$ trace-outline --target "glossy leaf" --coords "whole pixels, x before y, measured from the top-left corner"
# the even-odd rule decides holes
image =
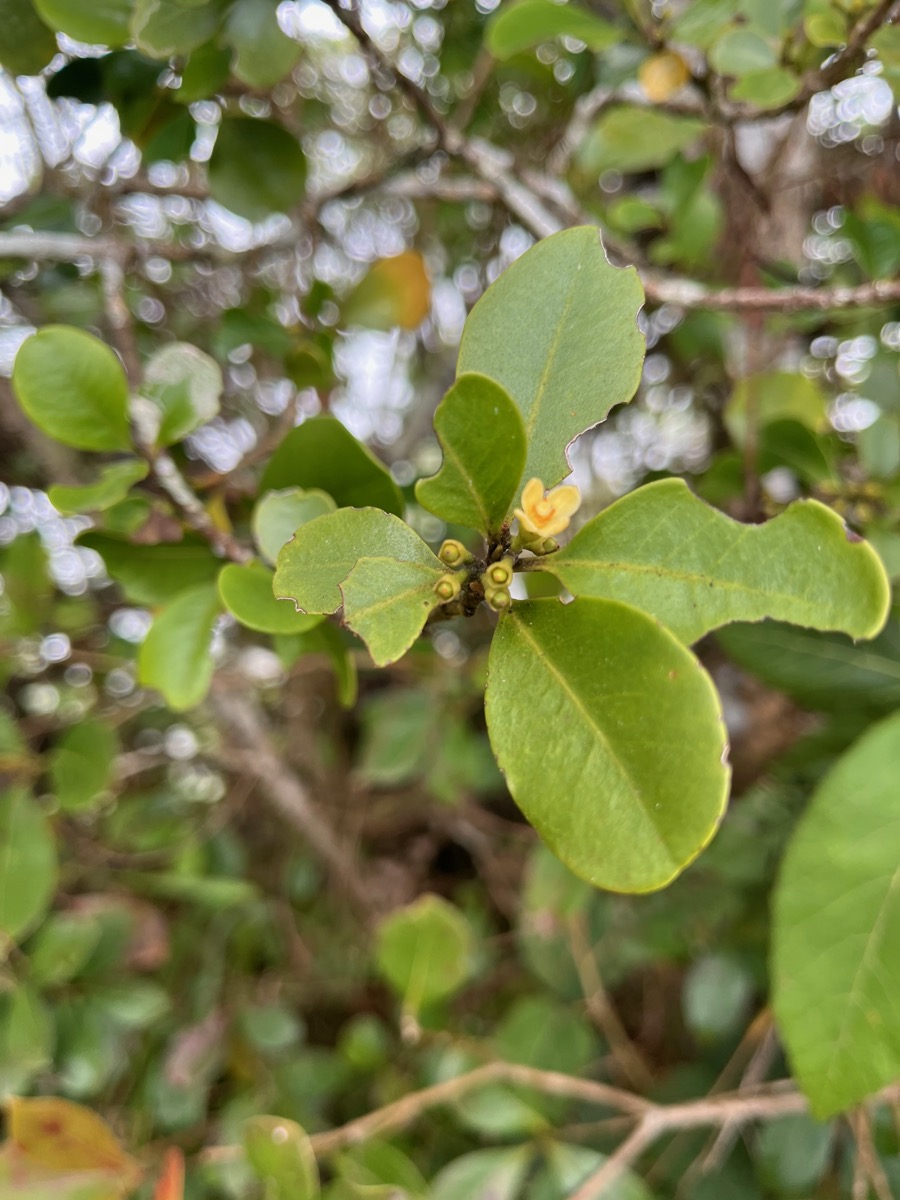
[[[49,907],[57,883],[57,859],[56,846],[47,820],[36,803],[24,790],[12,789],[0,793],[0,935],[17,941],[37,923]]]
[[[429,894],[392,913],[381,922],[376,933],[375,961],[378,971],[402,999],[406,1011],[417,1014],[424,1006],[451,995],[460,989],[472,973],[475,944],[472,929],[461,911],[438,896]]]
[[[24,341],[16,357],[12,380],[18,401],[28,417],[45,433],[66,445],[85,450],[108,451],[128,449],[130,444],[128,416],[128,382],[119,359],[109,347],[89,333],[62,325],[47,325]]]
[[[268,0],[238,0],[229,11],[224,30],[224,38],[234,51],[232,69],[236,78],[254,88],[269,88],[287,75],[298,62],[301,52],[301,46],[281,30],[277,18],[277,7]]]
[[[527,1171],[533,1156],[532,1148],[527,1145],[521,1147],[478,1150],[461,1156],[442,1169],[432,1182],[431,1200],[516,1200],[521,1197]]]
[[[562,5],[549,0],[517,0],[500,6],[488,22],[485,38],[486,47],[495,58],[503,60],[562,36],[575,38],[583,42],[592,50],[603,50],[618,43],[623,35],[614,25],[573,4]]]
[[[274,573],[261,563],[254,562],[243,565],[229,564],[222,568],[218,580],[219,595],[226,609],[243,625],[250,629],[267,634],[283,634],[302,633],[319,624],[322,618],[301,613],[288,601],[276,599],[272,589]]]
[[[260,492],[294,486],[309,489],[318,489],[330,495],[339,507],[375,506],[398,516],[403,516],[405,505],[402,494],[385,466],[334,417],[324,415],[306,421],[286,435],[269,461],[260,482]]]
[[[321,490],[293,487],[266,492],[256,504],[251,520],[251,526],[256,545],[264,559],[274,565],[281,549],[291,538],[298,528],[318,516],[335,511],[336,505],[330,496]]]
[[[900,1075],[900,816],[897,809],[896,767],[900,759],[900,715],[894,714],[869,730],[836,764],[816,791],[789,845],[775,891],[772,959],[773,1003],[778,1025],[796,1077],[809,1098],[814,1115],[822,1118],[852,1107]]]
[[[137,459],[113,464],[103,469],[96,483],[83,486],[69,486],[53,485],[49,490],[50,501],[58,511],[63,513],[96,512],[103,511],[118,503],[127,496],[132,486],[146,477],[149,469],[147,464]]]
[[[693,144],[705,128],[703,121],[695,117],[674,115],[666,112],[627,105],[619,105],[610,109],[599,118],[577,150],[576,159],[580,168],[596,176],[610,170],[626,173],[659,169]]]
[[[362,557],[340,586],[343,602],[345,623],[365,641],[375,664],[381,668],[402,657],[420,634],[430,613],[441,602],[433,589],[447,568],[433,555],[433,565],[421,562],[403,562],[390,557]]]
[[[377,556],[432,569],[438,560],[421,538],[399,518],[374,508],[346,508],[317,518],[301,528],[279,554],[274,585],[275,596],[293,598],[299,611],[313,613],[333,613],[341,606],[343,599],[340,588],[360,559]]]
[[[119,536],[90,531],[79,538],[79,544],[96,552],[102,559],[110,576],[118,583],[127,597],[135,603],[154,606],[168,603],[187,588],[216,580],[222,561],[214,556],[207,541],[191,535],[179,542],[141,545]]]
[[[278,1117],[262,1116],[250,1119],[244,1126],[244,1145],[248,1160],[255,1173],[265,1185],[267,1200],[317,1200],[320,1194],[319,1174],[311,1144],[304,1130],[295,1122]]]
[[[854,709],[871,712],[885,712],[900,707],[900,622],[894,615],[878,637],[864,645],[856,645],[846,636],[820,633],[769,622],[758,625],[738,625],[718,631],[717,638],[733,660],[769,685],[784,691],[809,707],[831,711]]]
[[[849,532],[840,517],[816,501],[799,501],[764,525],[741,525],[695,497],[681,479],[666,479],[642,487],[618,501],[587,523],[563,550],[543,562],[575,595],[605,597],[630,603],[659,619],[680,639],[690,644],[711,630],[734,621],[754,621],[769,617],[826,630],[839,630],[858,638],[875,636],[887,618],[891,589],[881,562],[869,545]]]
[[[161,59],[188,54],[207,43],[216,34],[222,19],[222,7],[215,3],[185,3],[180,0],[130,0],[129,7],[134,6],[131,21],[131,32],[138,49],[151,57]]]
[[[274,122],[243,117],[225,117],[220,125],[208,168],[210,196],[225,208],[253,222],[262,221],[273,213],[287,213],[299,205],[303,197],[307,171],[305,158],[296,138]]]
[[[56,40],[48,27],[40,18],[31,0],[0,0],[0,64],[13,75],[36,75],[47,65],[57,52]]]
[[[496,532],[504,522],[518,490],[525,464],[527,450],[525,430],[519,411],[502,387],[481,374],[461,374],[435,411],[434,424],[443,452],[443,463],[438,473],[430,478],[418,481],[415,497],[423,507],[447,521],[488,533]]]
[[[54,748],[50,761],[50,780],[60,806],[64,811],[75,812],[90,809],[105,797],[115,765],[115,758],[119,748],[118,738],[112,727],[96,720],[86,720],[65,730]]]
[[[223,384],[222,371],[214,360],[192,345],[177,342],[168,344],[154,353],[146,364],[141,391],[159,412],[154,415],[158,421],[155,439],[158,445],[168,445],[182,440],[197,428],[217,415]]]
[[[129,22],[133,0],[98,0],[88,4],[81,0],[34,0],[35,8],[50,29],[64,33],[69,37],[82,42],[114,47],[124,45],[129,39]]]
[[[157,689],[171,708],[179,712],[194,707],[205,697],[214,671],[210,650],[214,623],[222,607],[217,589],[207,584],[183,592],[158,614],[140,648],[138,659],[138,676],[142,685]]]
[[[384,331],[397,328],[415,331],[428,314],[431,301],[431,285],[423,258],[418,252],[408,251],[373,264],[342,305],[342,322],[346,325]]]
[[[612,407],[631,399],[639,379],[645,344],[635,322],[644,294],[635,271],[614,269],[607,260],[596,228],[579,227],[545,238],[509,267],[479,300],[465,324],[456,373],[479,372],[500,383],[517,404],[525,421],[528,449],[525,478],[538,477],[549,487],[559,482],[569,471],[565,446],[581,433],[604,419]]]
[[[571,870],[597,886],[617,891],[646,892],[665,886],[691,862],[713,836],[724,810],[730,774],[724,762],[726,745],[719,704],[712,682],[689,651],[653,619],[624,603],[581,598],[566,606],[553,599],[519,603],[501,620],[490,650],[486,708],[490,741],[514,799],[550,847]]]

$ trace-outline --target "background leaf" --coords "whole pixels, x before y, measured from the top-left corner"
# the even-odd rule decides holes
[[[274,573],[259,562],[244,564],[228,564],[220,571],[218,582],[218,591],[225,608],[247,628],[270,634],[282,634],[303,633],[320,623],[321,617],[299,613],[291,602],[276,599],[272,588]]]
[[[274,565],[281,549],[290,539],[298,528],[318,516],[335,511],[336,505],[330,496],[320,490],[293,487],[266,492],[254,507],[251,523],[255,542],[264,559]]]
[[[138,460],[130,460],[108,466],[101,473],[96,483],[78,487],[62,486],[58,485],[50,487],[48,494],[51,502],[59,511],[65,513],[88,512],[98,512],[112,507],[127,496],[132,486],[146,477],[149,469],[147,464]]]
[[[485,37],[486,47],[494,57],[503,60],[544,43],[565,36],[577,38],[593,50],[603,50],[615,45],[621,36],[620,31],[612,24],[573,4],[562,5],[549,0],[519,0],[499,6],[488,22]]]
[[[15,941],[32,928],[49,907],[57,882],[57,859],[55,843],[47,820],[35,802],[23,789],[11,789],[0,793],[0,933]]]
[[[351,292],[342,305],[342,321],[346,325],[386,331],[396,328],[415,330],[429,313],[431,300],[431,286],[424,260],[416,251],[408,251],[374,263],[362,279]]]
[[[303,198],[307,171],[305,158],[297,140],[282,127],[270,121],[239,117],[227,117],[221,121],[208,168],[210,196],[222,206],[250,221],[260,222],[273,213],[288,213],[298,206]]]
[[[132,0],[99,0],[95,3],[85,4],[80,0],[34,0],[35,7],[40,15],[51,29],[58,30],[79,41],[113,47],[124,45],[129,39],[129,19],[131,14]]]
[[[219,410],[219,401],[223,386],[222,371],[214,360],[192,345],[176,342],[164,346],[149,358],[144,370],[142,392],[159,410],[159,425],[156,434],[157,445],[168,445],[184,439],[199,426],[214,418]]]
[[[110,782],[119,745],[115,731],[108,725],[100,721],[87,720],[67,729],[56,744],[50,762],[50,778],[60,806],[64,811],[77,812],[92,808],[96,802],[102,799]]]
[[[273,1200],[316,1200],[320,1193],[318,1170],[311,1144],[303,1129],[295,1122],[276,1117],[260,1116],[247,1121],[244,1128],[244,1145],[248,1160],[256,1174],[266,1184],[266,1195]]]
[[[260,492],[294,486],[306,489],[318,489],[332,497],[338,507],[356,507],[373,506],[402,517],[405,507],[402,494],[385,466],[334,417],[324,415],[306,421],[288,434],[271,457],[260,481]]]
[[[472,931],[463,914],[454,906],[436,895],[425,895],[403,909],[399,909],[384,919],[377,929],[375,959],[379,972],[402,999],[405,1010],[415,1015],[426,1005],[449,996],[460,989],[472,972],[475,946]]]
[[[138,675],[142,684],[157,689],[171,708],[181,712],[198,704],[206,695],[213,673],[213,663],[210,652],[214,621],[222,608],[217,589],[206,584],[183,592],[158,614],[141,646],[138,658]]]
[[[60,325],[47,325],[24,341],[16,357],[12,378],[16,396],[25,413],[43,431],[64,444],[85,450],[108,451],[129,449],[130,439],[127,410],[128,383],[119,359],[107,345],[84,331]]]

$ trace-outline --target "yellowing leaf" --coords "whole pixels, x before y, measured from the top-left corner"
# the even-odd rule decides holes
[[[638,72],[638,79],[644,93],[649,100],[655,103],[663,103],[679,91],[687,82],[690,77],[690,73],[684,59],[678,54],[671,51],[665,51],[648,57],[641,65]]]
[[[135,1186],[141,1174],[140,1166],[126,1152],[108,1125],[98,1116],[88,1109],[65,1100],[49,1097],[27,1099],[13,1097],[8,1100],[8,1136],[18,1155],[47,1170],[69,1173],[103,1171],[120,1178],[130,1186]]]
[[[413,250],[376,262],[352,292],[344,304],[343,319],[345,324],[386,331],[396,327],[409,330],[416,329],[428,313],[430,306],[430,282],[422,256]]]

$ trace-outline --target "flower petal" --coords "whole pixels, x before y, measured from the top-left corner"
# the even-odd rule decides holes
[[[520,526],[530,532],[535,533],[541,532],[533,523],[526,512],[522,509],[516,508],[513,513],[518,519]]]
[[[521,499],[522,508],[527,512],[533,508],[544,496],[544,487],[542,481],[538,478],[532,478],[526,484],[523,489]]]
[[[563,485],[554,489],[548,494],[548,498],[555,508],[557,515],[569,517],[576,512],[580,505],[581,499],[579,489],[573,485]]]

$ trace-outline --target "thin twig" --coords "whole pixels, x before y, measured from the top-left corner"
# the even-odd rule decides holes
[[[373,916],[373,900],[363,884],[358,866],[351,852],[343,846],[323,815],[316,808],[308,791],[275,748],[266,722],[255,700],[232,689],[227,689],[220,683],[213,689],[212,702],[233,749],[241,751],[240,770],[256,777],[265,797],[282,818],[300,834],[334,874],[343,894],[348,896],[360,912],[369,917]],[[226,751],[222,757],[228,762],[229,756]]]
[[[864,1200],[868,1193],[867,1182],[871,1184],[877,1200],[892,1200],[893,1194],[891,1186],[880,1161],[873,1140],[869,1114],[865,1108],[861,1107],[849,1116],[849,1123],[856,1143],[857,1153],[854,1175],[853,1200],[857,1200],[857,1191]],[[860,1179],[862,1185],[858,1188]]]
[[[583,992],[588,1013],[608,1043],[613,1057],[630,1084],[639,1089],[646,1090],[652,1085],[652,1073],[641,1052],[631,1039],[608,995],[597,964],[594,948],[590,945],[583,914],[577,914],[567,922],[571,951]]]

